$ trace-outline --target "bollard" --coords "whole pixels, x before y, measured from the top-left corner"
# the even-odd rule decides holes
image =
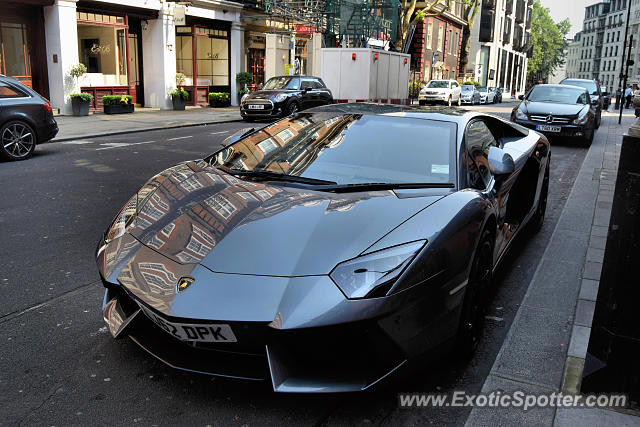
[[[615,111],[618,111],[620,107],[620,104],[621,92],[619,88],[617,91],[616,89],[616,95],[615,108],[614,106]]]
[[[627,393],[632,401],[640,402],[640,327],[640,311],[637,306],[640,301],[640,279],[635,267],[640,264],[640,118],[623,137],[610,219],[599,287],[581,387],[582,392],[620,392]]]

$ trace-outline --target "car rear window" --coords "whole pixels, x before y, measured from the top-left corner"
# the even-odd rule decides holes
[[[29,96],[23,92],[18,89],[3,82],[0,82],[0,99],[13,98],[17,98]]]
[[[560,83],[567,85],[572,85],[582,87],[588,90],[591,95],[597,95],[597,86],[595,82],[594,81],[572,80],[565,80]]]
[[[281,120],[214,154],[209,160],[212,165],[245,170],[267,170],[285,174],[332,181],[340,184],[375,183],[455,183],[455,146],[456,124],[451,122],[389,116],[319,112],[315,113],[303,113]]]

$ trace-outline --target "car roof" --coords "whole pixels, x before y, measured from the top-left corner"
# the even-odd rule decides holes
[[[278,76],[274,76],[271,78],[278,78],[291,77],[310,78],[319,79],[321,78],[316,76],[302,75],[282,75]]]
[[[543,86],[546,87],[555,87],[564,88],[568,87],[578,89],[585,91],[587,91],[587,89],[581,86],[566,84],[538,84],[533,87]]]
[[[589,79],[573,78],[565,78],[560,82],[569,80],[572,81],[579,81],[592,82],[596,82],[597,84],[597,80],[593,79]]]

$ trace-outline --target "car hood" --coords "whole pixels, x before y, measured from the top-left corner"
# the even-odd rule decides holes
[[[451,89],[447,88],[431,88],[425,87],[423,90],[426,92],[445,92]]]
[[[523,107],[528,114],[541,115],[549,115],[549,114],[566,116],[577,115],[584,109],[589,107],[587,105],[575,104],[557,104],[542,102],[531,102],[526,100],[522,102],[521,108]]]
[[[404,198],[391,191],[382,191],[339,194],[315,191],[256,181],[244,181],[219,171],[200,162],[176,170],[163,181],[138,209],[138,215],[130,234],[146,246],[180,264],[200,264],[213,272],[287,277],[327,274],[340,262],[357,256],[398,225],[443,196],[447,190],[440,194]]]

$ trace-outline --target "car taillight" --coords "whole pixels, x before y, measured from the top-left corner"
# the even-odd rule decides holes
[[[45,111],[52,112],[53,110],[51,104],[48,102],[43,105],[43,106],[45,110]]]

